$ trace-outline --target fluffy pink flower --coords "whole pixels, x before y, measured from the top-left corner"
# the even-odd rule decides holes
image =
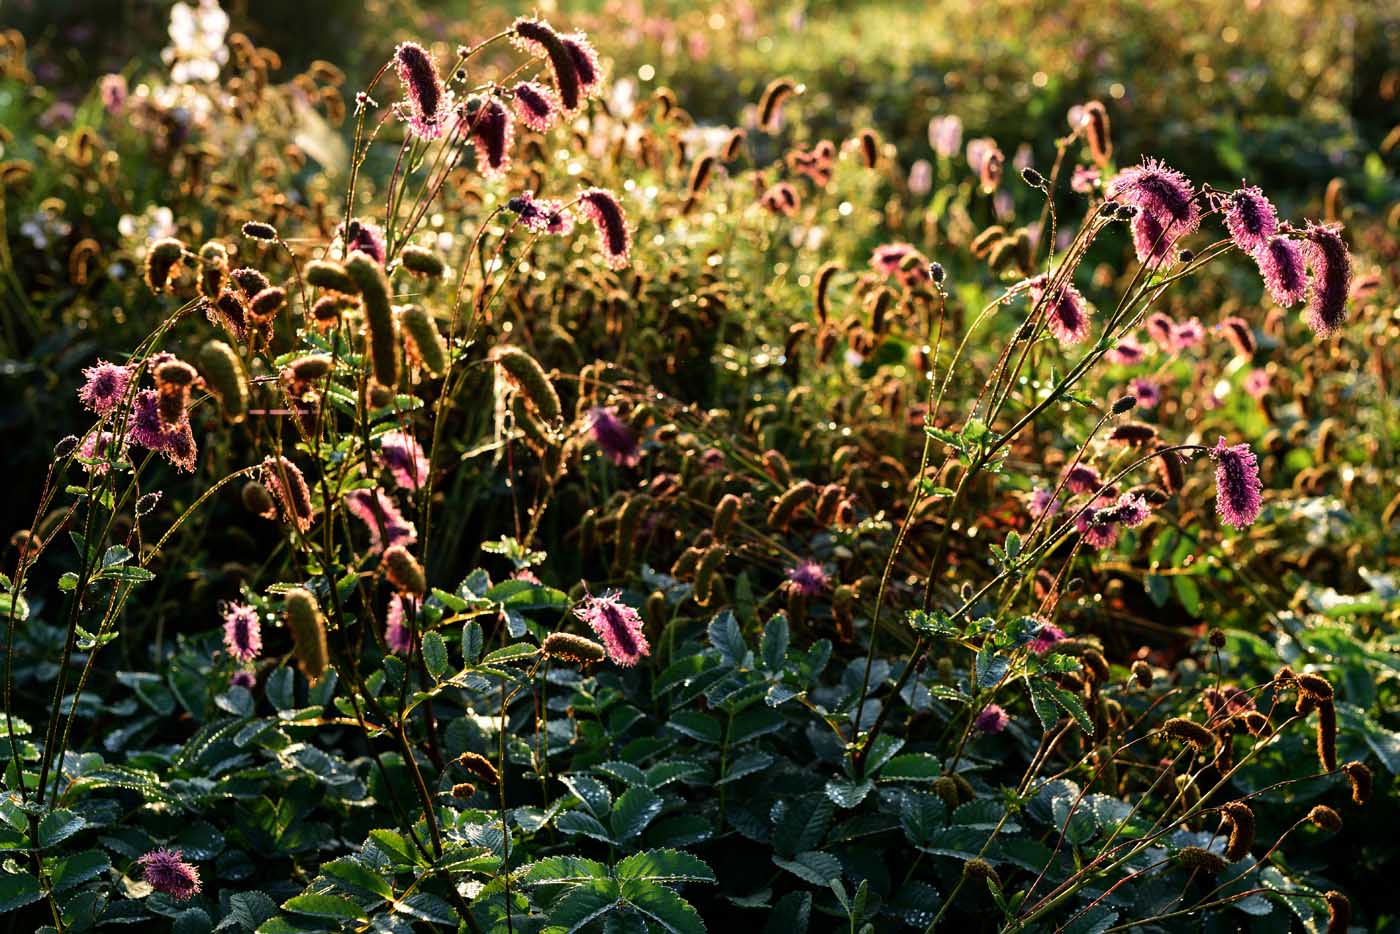
[[[786,576],[790,585],[802,595],[810,597],[818,594],[825,590],[828,585],[828,578],[825,571],[819,563],[810,561],[803,561],[786,571]]]
[[[1175,324],[1172,334],[1172,341],[1173,349],[1178,351],[1202,344],[1205,338],[1205,329],[1198,317],[1193,317],[1185,321]]]
[[[1128,335],[1113,348],[1107,351],[1105,355],[1109,362],[1120,365],[1134,365],[1144,361],[1147,352],[1135,338]]]
[[[1162,396],[1160,389],[1154,381],[1143,378],[1133,379],[1130,384],[1129,391],[1137,401],[1138,406],[1144,409],[1151,409],[1160,404]]]
[[[147,853],[137,860],[142,865],[144,878],[155,890],[180,901],[188,900],[201,891],[201,883],[197,869],[184,861],[182,851],[160,848]]]
[[[250,691],[256,686],[256,676],[253,670],[247,669],[240,669],[232,674],[230,678],[230,687],[234,686],[241,687]]]
[[[406,655],[412,650],[413,638],[412,630],[407,621],[411,606],[409,599],[400,594],[391,595],[386,615],[385,642],[394,654]]]
[[[1113,520],[1112,508],[1116,502],[1109,496],[1101,496],[1096,499],[1090,507],[1081,511],[1075,518],[1075,525],[1088,545],[1098,548],[1110,548],[1116,543],[1119,533],[1119,524]]]
[[[1054,498],[1054,492],[1052,488],[1045,487],[1034,490],[1027,508],[1033,517],[1039,518],[1043,516],[1053,516],[1059,512],[1061,508],[1060,502]]]
[[[411,434],[402,430],[395,429],[384,433],[379,439],[380,445],[379,462],[389,470],[397,485],[411,491],[417,491],[428,479],[429,463],[421,446]]]
[[[1049,651],[1055,644],[1067,637],[1062,629],[1036,616],[1041,621],[1029,645],[1031,651],[1038,655],[1042,655]]]
[[[1107,188],[1108,199],[1135,206],[1139,210],[1131,223],[1137,255],[1140,262],[1159,261],[1168,255],[1173,245],[1199,228],[1201,215],[1194,188],[1183,174],[1170,168],[1160,161],[1149,158],[1139,165],[1125,169],[1117,175]]]
[[[1087,302],[1074,286],[1066,283],[1044,301],[1048,328],[1060,343],[1068,346],[1080,343],[1088,336],[1091,322],[1091,309]],[[1030,295],[1033,306],[1041,302],[1048,284],[1048,278],[1043,274],[1030,279]]]
[[[487,180],[499,180],[509,171],[514,137],[514,123],[508,110],[502,102],[493,97],[471,99],[462,118],[475,151],[478,169]]]
[[[1162,350],[1169,351],[1175,349],[1174,339],[1176,326],[1175,321],[1169,316],[1160,312],[1155,312],[1148,316],[1145,322],[1145,327],[1149,336]]]
[[[542,133],[549,131],[558,123],[561,113],[561,108],[557,97],[552,89],[537,82],[520,82],[512,89],[511,94],[514,107],[519,120],[532,130]]]
[[[602,73],[597,53],[585,35],[581,31],[559,36],[572,59],[578,76],[579,92],[585,98],[598,97],[602,92]]]
[[[575,223],[573,215],[558,200],[540,199],[535,197],[533,191],[526,191],[508,202],[508,208],[519,216],[521,223],[531,232],[561,236],[568,236],[572,231]]]
[[[100,476],[105,475],[109,469],[111,460],[115,460],[120,463],[125,461],[125,452],[119,448],[113,451],[115,437],[111,432],[99,431],[91,431],[84,436],[77,453],[80,459],[101,463],[84,464],[85,469]]]
[[[997,734],[1003,731],[1008,724],[1010,719],[1004,709],[999,705],[992,703],[983,708],[976,716],[974,722],[975,729],[982,733],[989,734]]]
[[[226,649],[231,656],[241,662],[253,661],[260,654],[262,647],[261,625],[257,612],[253,607],[238,602],[226,606],[224,610],[224,640]]]
[[[441,135],[447,108],[447,97],[433,57],[423,46],[412,42],[403,42],[396,49],[394,58],[395,68],[406,93],[406,100],[403,106],[411,131],[421,139],[435,139]]]
[[[1101,479],[1099,473],[1094,467],[1081,463],[1074,466],[1067,471],[1065,477],[1065,486],[1072,493],[1078,494],[1091,492],[1098,489],[1101,484]]]
[[[640,454],[636,439],[631,430],[617,415],[615,409],[600,406],[590,409],[588,417],[589,428],[594,441],[605,455],[617,465],[629,467],[634,466],[640,461]]]
[[[165,424],[160,417],[158,393],[150,388],[137,393],[128,425],[128,441],[160,454],[179,469],[188,472],[194,471],[197,453],[191,427],[187,417],[172,425]]]
[[[632,239],[626,216],[618,199],[609,191],[599,188],[590,188],[579,194],[577,211],[580,216],[594,224],[599,233],[604,257],[610,267],[616,269],[624,268],[629,264]]]
[[[339,233],[344,237],[346,255],[356,251],[364,253],[382,266],[386,260],[386,249],[383,231],[375,224],[353,218]]]
[[[649,655],[649,646],[643,631],[642,620],[635,609],[621,602],[617,591],[597,596],[590,595],[574,609],[575,615],[588,624],[603,642],[612,661],[623,667],[633,666],[644,656]]]
[[[1254,368],[1245,378],[1242,385],[1245,392],[1256,399],[1261,399],[1269,393],[1271,381],[1267,372],[1264,368]]]
[[[85,381],[78,394],[84,407],[100,416],[106,416],[116,409],[124,399],[132,377],[132,372],[129,367],[99,360],[97,364],[83,370]]]
[[[1233,192],[1226,198],[1225,223],[1233,242],[1239,249],[1252,256],[1256,255],[1265,248],[1278,229],[1278,218],[1274,206],[1258,187],[1247,186]]]
[[[1285,237],[1276,236],[1270,239],[1262,250],[1254,256],[1266,287],[1274,301],[1283,307],[1290,307],[1302,299],[1306,288],[1305,259],[1302,249],[1296,242]]]
[[[344,502],[348,511],[357,519],[366,525],[371,539],[370,548],[371,553],[380,553],[387,547],[413,545],[416,541],[416,526],[403,516],[394,500],[385,490],[377,489],[356,489],[345,494]]]
[[[1331,225],[1309,223],[1306,230],[1306,243],[1304,249],[1311,275],[1310,285],[1311,297],[1305,316],[1306,322],[1320,339],[1331,336],[1345,321],[1352,280],[1351,258],[1348,249],[1337,228]]]
[[[931,118],[928,127],[928,137],[930,145],[939,156],[950,158],[956,155],[961,147],[963,132],[963,124],[959,116],[950,114]]]
[[[1242,528],[1253,523],[1258,516],[1262,506],[1262,486],[1256,457],[1247,444],[1227,446],[1224,437],[1220,436],[1216,445],[1210,452],[1210,457],[1216,462],[1217,498],[1217,512],[1223,522],[1236,528]]]

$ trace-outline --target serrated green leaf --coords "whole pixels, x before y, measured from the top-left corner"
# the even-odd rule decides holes
[[[649,789],[644,787],[632,787],[617,798],[613,805],[610,821],[614,838],[620,841],[625,841],[637,836],[660,814],[663,804],[662,799]]]
[[[56,809],[43,816],[39,825],[39,845],[44,848],[52,847],[81,830],[87,823],[84,818],[67,809]]]
[[[620,894],[631,906],[669,934],[706,934],[706,928],[695,908],[670,889],[647,881],[632,879],[622,882]]]
[[[421,641],[424,664],[430,676],[436,681],[441,681],[451,667],[446,645],[441,634],[435,631],[427,631],[422,636]]]
[[[716,882],[715,874],[704,861],[688,853],[672,849],[660,849],[641,852],[625,858],[614,866],[614,873],[618,879],[644,879],[656,882]]]
[[[304,894],[290,898],[280,906],[285,910],[318,918],[354,920],[365,921],[368,917],[362,908],[352,900],[346,897],[326,894]]]
[[[382,873],[374,871],[349,856],[321,864],[320,872],[344,887],[348,887],[353,894],[376,896],[385,900],[393,899],[393,889]]]

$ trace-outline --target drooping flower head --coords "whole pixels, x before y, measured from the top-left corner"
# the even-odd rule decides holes
[[[441,135],[446,114],[447,97],[433,57],[423,46],[413,42],[403,42],[396,49],[394,59],[396,70],[405,90],[407,119],[412,132],[421,139],[435,139]]]
[[[157,390],[148,389],[137,392],[128,425],[128,441],[160,454],[178,469],[188,472],[193,471],[197,454],[192,431],[187,417],[174,424],[166,424],[161,416]]]
[[[147,853],[137,860],[142,866],[144,879],[157,891],[180,901],[188,900],[201,891],[201,883],[197,868],[184,861],[182,850],[161,848]]]
[[[384,433],[379,438],[380,447],[379,462],[389,470],[398,486],[411,491],[417,491],[428,478],[429,463],[422,447],[409,432],[396,429]]]
[[[1136,528],[1145,523],[1151,514],[1151,509],[1145,498],[1140,494],[1128,492],[1121,495],[1113,505],[1100,510],[1100,518],[1104,521],[1111,522],[1127,528]]]
[[[1275,236],[1254,257],[1266,287],[1274,301],[1284,307],[1290,307],[1302,299],[1306,288],[1305,259],[1303,251],[1297,242],[1285,237]]]
[[[468,102],[462,116],[476,153],[477,166],[487,180],[495,180],[504,176],[510,168],[514,133],[514,124],[509,111],[501,101],[494,97],[474,98]]]
[[[510,41],[520,50],[535,57],[548,59],[553,75],[556,93],[565,113],[576,113],[581,103],[580,78],[573,54],[560,35],[546,21],[527,18],[516,19],[511,31]]]
[[[590,409],[588,416],[589,429],[594,441],[605,455],[617,465],[628,467],[635,466],[640,460],[640,453],[636,439],[628,425],[619,418],[614,408],[598,406]]]
[[[1261,399],[1269,393],[1271,381],[1267,371],[1263,368],[1254,368],[1244,379],[1242,386],[1246,393],[1256,399]]]
[[[264,459],[261,471],[261,482],[273,494],[285,520],[294,525],[303,533],[310,528],[314,515],[314,508],[307,483],[301,470],[286,457],[269,456]],[[276,519],[278,515],[275,508],[263,514],[267,518]]]
[[[1001,733],[1009,723],[1010,718],[1003,708],[995,703],[986,705],[976,716],[974,720],[974,728],[981,733],[992,735]]]
[[[370,539],[370,552],[379,554],[387,547],[412,545],[416,543],[416,526],[403,516],[392,497],[384,489],[355,489],[345,494],[344,499],[347,510],[368,528]]]
[[[1179,322],[1174,325],[1172,333],[1172,346],[1174,350],[1181,351],[1202,344],[1205,338],[1205,329],[1198,317],[1193,317],[1185,321]]]
[[[573,230],[575,221],[572,213],[564,207],[560,201],[536,198],[533,191],[526,191],[509,201],[507,207],[519,216],[522,224],[531,232],[561,236],[568,236]]]
[[[1304,249],[1311,275],[1310,284],[1311,298],[1304,318],[1318,337],[1325,338],[1330,336],[1345,322],[1352,277],[1351,258],[1348,249],[1337,228],[1333,225],[1309,223],[1305,232],[1306,242]]]
[[[1096,498],[1090,507],[1081,511],[1075,518],[1076,529],[1081,533],[1084,542],[1090,546],[1103,549],[1112,547],[1117,541],[1120,527],[1114,516],[1115,500],[1109,496],[1101,496]]]
[[[1222,435],[1209,455],[1216,462],[1217,512],[1223,522],[1236,528],[1243,528],[1253,523],[1262,509],[1262,485],[1256,456],[1247,444],[1227,446]]]
[[[1253,357],[1256,347],[1256,343],[1253,332],[1248,322],[1243,318],[1236,316],[1231,316],[1222,320],[1218,327],[1232,347],[1237,355],[1246,359]]]
[[[1030,296],[1033,307],[1044,302],[1047,325],[1051,333],[1061,344],[1069,346],[1082,342],[1089,334],[1092,312],[1088,303],[1077,289],[1071,284],[1065,284],[1057,288],[1052,296],[1044,297],[1049,283],[1048,276],[1041,274],[1030,280]]]
[[[1107,196],[1111,200],[1132,205],[1138,209],[1132,223],[1132,227],[1137,255],[1140,262],[1159,261],[1169,254],[1172,245],[1198,228],[1201,216],[1194,187],[1184,175],[1158,160],[1149,158],[1139,165],[1125,169],[1117,175],[1108,187]]]
[[[1175,342],[1176,322],[1168,315],[1161,312],[1155,312],[1148,316],[1144,323],[1147,333],[1162,350],[1170,351],[1175,349]]]
[[[800,207],[801,199],[795,187],[787,182],[778,182],[768,188],[760,197],[760,205],[771,213],[789,217],[794,215]]]
[[[790,585],[802,595],[808,597],[814,596],[824,591],[828,585],[828,577],[821,565],[816,562],[808,560],[786,570],[786,576]]]
[[[82,370],[85,381],[78,394],[84,407],[100,416],[106,416],[116,409],[122,402],[129,387],[132,376],[131,367],[111,363],[105,360],[99,360],[96,365]]]
[[[534,131],[542,133],[549,131],[558,123],[561,115],[560,104],[554,92],[548,87],[537,82],[520,82],[512,89],[511,94],[516,113],[522,123]]]
[[[1258,187],[1248,186],[1234,191],[1226,198],[1225,223],[1233,242],[1239,249],[1252,256],[1261,252],[1278,231],[1278,218],[1274,206]]]
[[[1097,490],[1101,483],[1099,472],[1092,466],[1080,463],[1073,466],[1065,473],[1065,486],[1072,493],[1081,494]]]
[[[253,607],[239,603],[231,603],[224,608],[224,643],[229,655],[241,662],[248,662],[258,657],[262,648],[261,625],[257,612]]]
[[[635,609],[621,602],[617,591],[597,596],[590,595],[574,609],[575,615],[588,624],[603,642],[612,661],[623,667],[633,666],[644,656],[649,655],[649,646],[643,631],[642,620]]]
[[[583,32],[575,32],[559,36],[573,62],[578,79],[579,91],[584,98],[598,97],[602,92],[603,76],[597,53]]]
[[[1038,655],[1042,655],[1049,651],[1054,645],[1066,637],[1064,631],[1058,627],[1039,617],[1034,617],[1040,622],[1029,645],[1031,651]]]
[[[599,188],[589,188],[578,195],[578,214],[594,224],[599,233],[604,257],[609,266],[614,269],[627,267],[630,258],[631,236],[626,216],[619,201],[612,192]]]

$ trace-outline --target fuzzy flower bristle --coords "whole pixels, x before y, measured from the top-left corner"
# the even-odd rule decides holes
[[[365,254],[382,266],[386,263],[386,249],[383,231],[378,225],[357,219],[353,219],[336,233],[345,240],[345,252],[347,256],[351,253],[357,251]],[[351,292],[355,290],[352,283],[348,288],[342,283],[339,287],[340,291]]]
[[[1089,508],[1081,511],[1075,518],[1075,525],[1088,545],[1102,549],[1110,548],[1117,542],[1120,526],[1115,519],[1117,503],[1110,496],[1100,496],[1095,499]]]
[[[478,168],[488,180],[497,180],[505,176],[511,166],[511,151],[514,139],[514,124],[509,111],[501,101],[493,97],[477,98],[469,102],[462,117],[475,150]]]
[[[577,213],[593,224],[598,230],[606,262],[613,269],[625,268],[629,264],[632,238],[622,206],[615,195],[606,189],[591,188],[579,193]]]
[[[1305,314],[1306,322],[1320,339],[1329,337],[1345,322],[1352,278],[1351,258],[1348,249],[1337,228],[1332,225],[1308,223],[1304,251],[1311,274],[1310,286],[1311,298]]]
[[[201,891],[201,882],[197,868],[184,861],[182,850],[161,848],[149,852],[139,858],[144,878],[156,891],[180,901],[188,900]]]
[[[1069,284],[1062,285],[1047,297],[1048,277],[1042,274],[1030,280],[1030,294],[1033,307],[1044,303],[1047,325],[1050,331],[1061,344],[1068,346],[1082,342],[1089,334],[1092,312],[1088,303],[1076,288]]]
[[[519,217],[522,224],[529,230],[538,234],[547,234],[557,236],[567,236],[573,231],[575,220],[573,214],[563,206],[562,202],[556,200],[536,198],[533,191],[526,191],[509,201],[507,207]]]
[[[1039,623],[1028,646],[1032,652],[1038,655],[1042,655],[1048,652],[1059,642],[1066,638],[1065,632],[1060,628],[1039,617],[1034,617]]]
[[[1217,511],[1222,521],[1236,528],[1243,528],[1253,523],[1261,510],[1262,502],[1261,496],[1262,488],[1256,456],[1247,444],[1227,446],[1222,435],[1209,455],[1217,464]]]
[[[434,58],[423,46],[413,42],[403,42],[396,49],[394,57],[395,67],[406,94],[406,114],[411,131],[421,139],[436,139],[442,134],[447,98]]]
[[[597,53],[583,32],[575,32],[570,34],[560,35],[560,39],[573,62],[578,79],[579,93],[584,98],[598,97],[602,92],[602,84],[603,76]]]
[[[1148,158],[1139,165],[1125,169],[1110,183],[1107,192],[1108,199],[1135,206],[1138,212],[1131,223],[1137,255],[1140,262],[1157,262],[1169,255],[1172,245],[1194,232],[1199,227],[1201,214],[1194,187],[1184,175],[1155,159]]]
[[[274,496],[281,509],[284,519],[305,533],[310,527],[315,514],[307,483],[300,469],[286,457],[270,456],[263,461],[261,473],[262,483]],[[268,518],[277,518],[276,510],[263,514]]]
[[[133,374],[130,367],[111,363],[105,360],[99,360],[96,364],[83,370],[84,383],[78,394],[81,402],[86,409],[100,416],[107,416],[123,402]]]
[[[1234,244],[1242,251],[1252,256],[1256,255],[1265,248],[1278,231],[1278,218],[1274,206],[1258,187],[1248,186],[1234,191],[1226,198],[1225,223]]]
[[[253,661],[260,654],[262,647],[261,625],[257,612],[253,607],[239,603],[227,605],[224,611],[224,638],[225,646],[230,656],[241,662]]]
[[[1001,733],[1009,723],[1010,718],[1000,705],[991,702],[978,713],[974,721],[974,728],[981,733],[992,735]]]
[[[128,425],[128,441],[160,454],[173,465],[186,473],[194,470],[197,453],[192,431],[187,416],[170,425],[162,417],[160,409],[160,395],[155,389],[145,389],[137,393]]]
[[[1096,490],[1101,484],[1099,472],[1092,466],[1084,464],[1076,464],[1065,473],[1065,486],[1072,493],[1086,493]]]
[[[396,429],[384,433],[379,438],[379,462],[390,471],[396,484],[406,490],[417,491],[428,478],[429,462],[422,447],[413,435],[405,431]]]
[[[563,39],[546,21],[524,18],[516,19],[511,31],[510,42],[523,52],[549,61],[559,102],[566,114],[578,111],[581,102],[580,77],[573,53]]]
[[[400,655],[406,655],[412,651],[413,633],[408,621],[414,610],[410,599],[398,593],[391,595],[386,615],[385,641],[391,652]]]
[[[521,122],[532,130],[542,133],[549,131],[558,123],[561,115],[560,104],[554,92],[549,88],[537,82],[520,82],[512,89],[511,94],[516,113]]]
[[[392,497],[384,490],[375,488],[349,491],[343,498],[347,510],[367,527],[370,537],[370,552],[381,553],[386,547],[413,545],[417,541],[415,524],[403,516]]]
[[[643,632],[642,621],[636,610],[620,601],[618,593],[612,592],[597,596],[589,595],[574,611],[575,615],[588,624],[603,642],[609,657],[615,663],[624,667],[634,666],[643,656],[649,655],[649,645]]]
[[[1266,287],[1274,301],[1282,307],[1291,307],[1302,299],[1306,288],[1305,257],[1302,248],[1294,241],[1285,237],[1277,236],[1272,238],[1254,257]]]
[[[636,439],[628,425],[618,417],[615,408],[598,406],[591,409],[588,414],[589,429],[594,441],[605,455],[617,465],[628,467],[635,466],[640,460],[640,453]]]

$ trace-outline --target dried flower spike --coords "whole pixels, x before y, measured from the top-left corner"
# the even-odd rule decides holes
[[[329,661],[324,618],[314,595],[304,588],[292,588],[283,595],[287,626],[294,639],[294,651],[300,670],[313,685],[324,675]]]

